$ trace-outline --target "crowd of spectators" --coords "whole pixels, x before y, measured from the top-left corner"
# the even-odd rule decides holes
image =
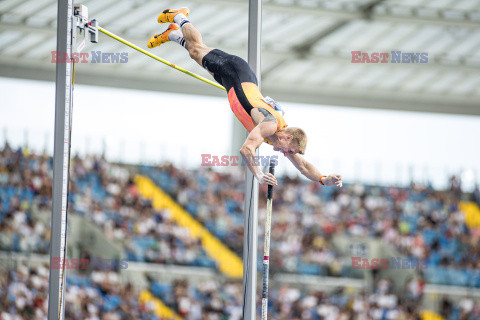
[[[0,151],[0,250],[46,253],[48,252],[50,231],[49,226],[42,222],[33,219],[31,210],[34,199],[39,206],[49,206],[52,188],[52,173],[50,169],[50,158],[46,155],[37,155],[21,149],[15,151],[7,144]]]
[[[275,213],[272,219],[271,244],[271,267],[273,272],[279,270],[315,274],[340,273],[340,266],[338,259],[338,254],[331,246],[329,240],[331,224],[323,217],[317,205],[321,204],[320,200],[310,192],[301,193],[317,186],[306,184],[292,185],[287,178],[279,186],[275,192]],[[241,256],[243,243],[243,179],[241,175],[219,173],[207,168],[196,170],[180,170],[170,164],[166,164],[158,168],[143,167],[141,171],[151,177],[155,183],[170,195],[208,229]],[[263,224],[265,212],[265,188],[261,188],[259,216],[259,243],[262,243],[264,230]],[[298,195],[305,195],[302,202],[298,202]],[[320,220],[325,223],[325,228],[321,228]]]
[[[65,319],[74,320],[128,320],[132,319],[147,320],[161,320],[153,313],[153,307],[150,303],[139,304],[139,295],[129,283],[125,285],[120,282],[118,274],[112,271],[93,271],[89,277],[83,276],[73,276],[67,277],[67,283],[65,295]],[[19,265],[13,270],[7,271],[0,268],[0,320],[38,320],[47,319],[48,305],[48,282],[49,272],[48,265],[40,265],[33,267],[28,267],[24,265]]]
[[[379,238],[392,245],[404,255],[427,259],[426,281],[433,283],[480,286],[480,230],[466,227],[464,213],[459,210],[459,201],[463,195],[458,178],[452,178],[449,190],[439,191],[427,186],[413,184],[410,188],[367,186],[358,184],[346,185],[341,189],[323,188],[317,183],[308,183],[297,178],[281,177],[274,197],[275,212],[272,223],[271,270],[310,274],[341,275],[340,256],[331,246],[331,237],[338,234]],[[109,239],[123,245],[130,261],[140,261],[215,267],[215,263],[206,255],[200,240],[192,237],[187,229],[176,224],[168,210],[156,211],[149,200],[143,199],[133,181],[132,173],[124,166],[110,163],[98,156],[79,158],[72,158],[69,212],[83,216],[100,228]],[[50,227],[32,216],[32,207],[51,210],[52,170],[52,157],[32,153],[25,149],[14,150],[7,145],[0,151],[0,250],[47,253]],[[199,221],[241,256],[243,237],[243,177],[240,173],[225,174],[204,167],[197,170],[180,170],[169,163],[158,167],[142,167],[142,172],[148,175]],[[405,295],[399,297],[392,293],[388,281],[380,280],[373,293],[346,294],[341,288],[330,294],[317,291],[306,292],[290,287],[281,287],[271,291],[271,311],[275,319],[353,319],[414,319],[421,296],[421,287],[414,279],[406,283]],[[91,278],[70,277],[66,294],[68,319],[156,319],[149,307],[140,305],[132,287],[121,285],[115,273],[94,272]],[[155,283],[151,290],[186,319],[241,319],[241,288],[238,283],[219,283],[211,280],[195,288],[182,280],[171,285]],[[21,265],[17,270],[3,273],[0,278],[1,284],[0,300],[3,319],[41,319],[45,317],[48,270],[45,266],[30,269]],[[458,306],[444,296],[441,310],[446,319],[478,319],[480,312],[480,305],[466,298]],[[259,243],[262,243],[265,209],[259,209]],[[265,208],[266,188],[261,186],[260,208]],[[478,197],[478,187],[472,194],[473,201]]]
[[[343,275],[338,252],[331,245],[331,237],[338,234],[381,238],[405,255],[427,260],[426,280],[433,283],[480,286],[480,233],[478,229],[466,227],[464,215],[458,205],[462,193],[458,179],[452,177],[450,190],[439,191],[427,186],[413,185],[409,188],[366,186],[358,184],[344,185],[343,189],[322,187],[317,183],[309,183],[297,178],[281,177],[275,193],[271,243],[272,271],[297,272],[307,274]],[[142,198],[132,180],[132,174],[126,167],[110,163],[101,157],[72,158],[69,211],[84,216],[100,228],[109,239],[124,245],[129,260],[214,267],[215,263],[206,254],[199,239],[192,237],[187,229],[176,224],[167,210],[155,211],[150,202]],[[37,155],[26,150],[14,150],[6,145],[0,153],[0,249],[44,253],[48,251],[49,226],[32,217],[31,209],[33,204],[46,209],[51,207],[52,159],[45,155]],[[243,240],[243,176],[237,173],[228,174],[216,172],[208,168],[193,170],[180,170],[169,163],[159,167],[143,167],[142,171],[150,176],[153,180],[214,234],[241,256]],[[259,209],[259,236],[263,237],[264,209]],[[260,208],[264,208],[266,187],[261,186]]]
[[[421,294],[412,286],[407,286],[403,295],[397,295],[392,292],[392,283],[386,279],[380,279],[376,284],[372,292],[347,290],[340,287],[328,292],[314,289],[310,289],[281,285],[275,287],[270,290],[268,313],[272,320],[381,320],[387,319],[408,320],[415,320],[420,319],[420,306]],[[222,282],[211,280],[206,280],[196,286],[188,284],[187,280],[177,280],[170,284],[154,282],[150,290],[186,320],[218,320],[222,319],[235,320],[242,320],[242,284],[237,282]],[[441,313],[445,320],[469,320],[480,319],[480,303],[466,297],[456,304],[447,297],[443,297],[441,303],[442,307]],[[261,293],[257,292],[257,314],[261,314]]]
[[[75,157],[72,161],[71,179],[72,183],[71,199],[73,211],[77,214],[83,215],[103,230],[106,237],[125,246],[128,260],[133,261],[142,261],[169,264],[176,264],[211,267],[215,267],[215,263],[207,255],[202,246],[201,240],[192,236],[187,228],[179,226],[172,218],[168,209],[158,211],[154,209],[151,202],[141,197],[136,186],[132,181],[133,175],[124,167],[110,163],[100,157],[87,157],[83,158]]]
[[[371,292],[353,290],[339,287],[329,291],[324,291],[306,286],[291,286],[278,284],[270,289],[269,304],[269,317],[276,320],[382,320],[386,319],[409,320],[418,320],[421,310],[420,303],[423,293],[416,280],[409,280],[402,295],[393,294],[392,283],[387,279],[379,279]],[[139,292],[129,283],[125,284],[121,282],[118,273],[113,271],[95,270],[88,276],[68,274],[65,296],[65,319],[112,320],[136,319],[141,320],[166,320],[154,314],[154,304],[147,302],[139,303]],[[238,282],[212,279],[203,281],[196,285],[189,285],[188,280],[178,279],[170,283],[153,282],[150,289],[153,294],[185,320],[242,320],[242,284]],[[48,307],[48,264],[42,264],[28,267],[22,263],[12,270],[0,269],[0,320],[15,320],[46,319]],[[447,320],[475,320],[480,318],[480,302],[468,297],[455,302],[446,295],[440,298],[440,314]],[[260,292],[257,292],[257,314],[261,312]]]
[[[391,282],[387,279],[379,279],[372,292],[350,290],[339,287],[327,292],[302,286],[297,287],[278,284],[270,289],[268,313],[272,320],[381,320],[386,319],[409,320],[419,320],[422,293],[415,280],[409,281],[402,295],[393,294]],[[89,276],[68,274],[65,296],[65,319],[112,320],[136,319],[141,320],[166,320],[154,314],[154,303],[139,303],[139,292],[130,284],[122,283],[118,274],[113,271],[94,270]],[[209,279],[195,285],[189,285],[187,280],[181,279],[168,283],[153,282],[150,289],[153,294],[185,320],[242,320],[242,286],[240,282]],[[20,263],[15,269],[8,271],[0,268],[0,320],[15,320],[46,319],[48,307],[48,265],[27,266]],[[440,314],[447,320],[474,320],[480,318],[480,302],[467,297],[455,302],[446,295],[440,298]],[[261,294],[257,291],[257,313],[261,313]]]
[[[110,163],[98,155],[81,158],[75,155],[71,162],[69,205],[69,212],[84,216],[101,229],[108,238],[125,246],[129,261],[143,261],[160,263],[215,267],[215,262],[207,256],[199,239],[191,236],[187,228],[178,226],[171,217],[169,210],[155,211],[150,202],[142,198],[132,180],[132,174],[124,167]],[[32,216],[32,207],[36,206],[40,209],[51,210],[52,174],[52,158],[46,155],[38,155],[25,149],[13,150],[7,143],[0,152],[0,250],[21,252],[48,253],[49,248],[50,226]]]
[[[459,179],[451,178],[451,186],[448,190],[440,191],[428,186],[411,184],[410,188],[370,186],[355,184],[346,185],[342,188],[323,188],[317,183],[303,181],[298,178],[281,177],[274,198],[275,213],[272,219],[272,258],[278,260],[271,264],[287,271],[316,274],[328,274],[335,275],[341,273],[337,253],[330,246],[330,238],[336,234],[379,238],[392,245],[402,254],[429,261],[426,276],[428,282],[469,286],[480,286],[480,230],[466,227],[464,213],[458,208],[462,192]],[[241,215],[243,203],[243,179],[241,175],[220,173],[204,167],[194,170],[181,170],[168,163],[156,168],[144,167],[143,172],[148,175],[209,229],[239,254],[243,240],[243,220]],[[261,187],[260,208],[265,208],[265,188]],[[263,221],[261,209],[259,220],[260,225]],[[259,225],[259,233],[263,234],[263,228]]]

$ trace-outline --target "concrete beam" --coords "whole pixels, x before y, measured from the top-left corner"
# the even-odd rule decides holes
[[[453,114],[459,114],[480,116],[480,99],[474,95],[469,96],[445,94],[432,94],[413,92],[400,92],[396,90],[361,89],[325,86],[310,86],[290,84],[280,84],[274,80],[270,81],[264,80],[262,93],[273,97],[279,101],[305,103],[321,105],[343,106],[378,109],[399,110]],[[182,74],[173,77],[169,76],[167,81],[160,77],[154,77],[150,75],[128,70],[107,74],[103,72],[95,72],[95,68],[83,68],[79,67],[76,74],[76,83],[100,86],[190,94],[224,97],[225,92]],[[11,62],[7,64],[0,59],[0,76],[5,77],[50,81],[55,79],[54,65],[41,65],[25,61],[17,61],[16,65]]]

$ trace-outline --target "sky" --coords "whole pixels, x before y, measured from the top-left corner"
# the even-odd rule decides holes
[[[449,175],[456,174],[461,176],[466,189],[471,189],[475,181],[480,181],[480,149],[477,144],[480,133],[480,117],[472,116],[434,114],[286,103],[279,102],[286,108],[285,120],[291,126],[301,127],[307,134],[309,140],[305,158],[316,166],[322,174],[340,173],[346,182],[360,181],[369,183],[396,184],[406,185],[412,177],[417,182],[431,181],[437,187],[444,187]],[[76,84],[74,98],[72,142],[72,153],[87,154],[104,152],[110,161],[153,164],[168,160],[181,167],[199,167],[202,161],[201,154],[230,155],[233,116],[226,98],[188,95],[89,86]],[[0,142],[7,140],[14,146],[28,145],[33,150],[53,153],[55,94],[54,83],[18,79],[0,78]],[[273,152],[271,146],[261,146],[260,155],[279,155],[279,172],[294,175],[296,171],[292,164],[279,153]]]

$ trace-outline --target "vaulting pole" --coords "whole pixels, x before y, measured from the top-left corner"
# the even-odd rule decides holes
[[[196,74],[174,64],[151,53],[128,41],[99,26],[98,25],[98,30],[108,36],[146,55],[177,70],[182,72],[204,82],[223,90],[225,90],[224,87],[214,82]]]
[[[258,182],[246,166],[245,171],[246,186],[245,190],[244,215],[244,235],[243,258],[243,320],[256,320],[256,301],[257,267],[257,247],[258,201]],[[260,69],[261,29],[261,0],[249,0],[248,48],[248,62],[251,68],[256,74],[258,81],[258,86],[260,89]],[[258,156],[258,149],[255,154]],[[248,133],[247,131],[245,137]]]
[[[265,224],[264,247],[263,267],[263,271],[262,302],[262,320],[267,320],[268,305],[268,301],[269,263],[270,242],[271,226],[272,205],[273,199],[273,186],[268,184],[267,201],[267,207]],[[274,170],[275,162],[270,161],[270,165],[269,172],[274,176]]]

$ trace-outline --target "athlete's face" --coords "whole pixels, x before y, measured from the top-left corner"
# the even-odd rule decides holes
[[[286,156],[295,154],[299,152],[298,147],[293,142],[292,144],[291,138],[285,137],[280,137],[274,145],[274,151],[278,151],[283,153]]]

